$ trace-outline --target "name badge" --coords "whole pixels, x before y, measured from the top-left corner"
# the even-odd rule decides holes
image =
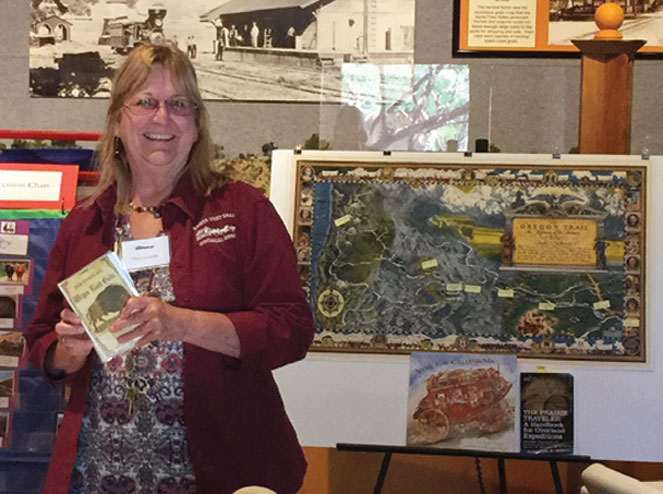
[[[170,259],[169,239],[167,235],[156,237],[122,242],[122,260],[128,271],[134,271],[169,265]]]

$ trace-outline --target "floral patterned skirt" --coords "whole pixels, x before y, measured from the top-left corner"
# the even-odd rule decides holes
[[[159,342],[112,360],[104,366],[96,359],[90,383],[79,439],[77,456],[72,476],[70,493],[183,493],[195,493],[195,481],[187,450],[187,442],[183,416],[183,397],[181,379],[181,344],[176,342]],[[127,383],[131,382],[144,389],[131,403]]]

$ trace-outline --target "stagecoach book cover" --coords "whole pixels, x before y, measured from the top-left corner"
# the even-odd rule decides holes
[[[131,330],[132,326],[118,333],[112,333],[107,329],[117,318],[127,298],[139,295],[128,272],[115,252],[110,251],[90,263],[68,278],[62,281],[58,285],[72,309],[79,317],[94,346],[102,362],[107,362],[115,356],[132,349],[137,339],[121,344],[117,342],[117,337]]]
[[[520,437],[521,452],[529,454],[573,454],[574,436],[573,395],[573,375],[566,373],[522,373],[520,377],[520,384],[521,388],[520,399],[521,439]]]
[[[448,449],[470,449],[496,451],[516,451],[515,410],[517,387],[517,358],[512,355],[495,355],[413,352],[410,359],[410,373],[407,412],[407,445],[436,447]]]

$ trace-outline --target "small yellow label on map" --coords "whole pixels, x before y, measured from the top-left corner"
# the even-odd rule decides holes
[[[497,294],[498,298],[514,298],[515,294],[513,289],[506,289],[498,288],[498,292]]]
[[[450,292],[458,292],[462,291],[463,287],[462,283],[447,283],[446,286],[446,290]]]
[[[593,303],[593,307],[595,309],[606,309],[610,308],[610,300],[604,300]]]
[[[422,269],[425,270],[434,268],[438,266],[438,261],[435,259],[430,259],[432,260],[422,261],[421,266]]]
[[[339,227],[351,221],[352,218],[349,214],[336,219],[334,222],[337,227]]]
[[[546,370],[545,366],[537,366],[537,372],[542,373],[546,372]]]
[[[481,286],[477,285],[465,285],[465,292],[470,293],[481,293]]]
[[[624,327],[639,327],[640,325],[640,318],[630,317],[623,320]]]
[[[541,302],[537,305],[540,310],[549,311],[554,311],[555,309],[555,304],[550,302]]]

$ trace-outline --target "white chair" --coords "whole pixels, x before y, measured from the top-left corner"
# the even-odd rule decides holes
[[[254,485],[255,486],[246,486],[237,490],[232,494],[277,494],[276,492],[268,488]]]
[[[663,481],[649,482],[643,482],[608,467],[599,463],[594,463],[582,471],[581,476],[582,481],[581,494],[663,494]]]

